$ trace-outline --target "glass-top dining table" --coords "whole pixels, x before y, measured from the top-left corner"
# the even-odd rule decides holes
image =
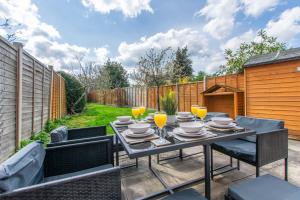
[[[117,127],[111,122],[110,124],[116,136],[116,165],[119,166],[119,144],[122,145],[126,153],[130,159],[134,159],[148,156],[149,160],[149,168],[162,184],[165,189],[153,193],[140,199],[148,199],[167,193],[173,194],[175,189],[176,190],[198,182],[205,182],[205,197],[210,200],[211,194],[211,179],[210,175],[211,153],[211,144],[217,142],[231,140],[248,136],[255,134],[255,131],[248,129],[240,129],[237,131],[231,131],[227,132],[219,131],[215,131],[209,130],[210,136],[198,138],[197,140],[187,141],[178,140],[173,134],[173,130],[178,127],[178,124],[171,126],[166,126],[164,131],[163,138],[170,142],[169,144],[161,146],[156,146],[150,141],[139,142],[132,144],[127,142],[122,133],[128,128],[127,126]],[[177,185],[168,185],[155,169],[152,167],[151,160],[151,156],[163,153],[197,146],[203,146],[204,160],[204,177],[197,178]],[[156,129],[155,134],[158,134],[156,128],[154,124],[152,124],[152,128]]]

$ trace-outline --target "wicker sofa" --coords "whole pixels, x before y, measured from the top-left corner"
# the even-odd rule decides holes
[[[239,161],[245,162],[256,167],[256,176],[260,175],[259,169],[263,166],[270,163],[283,159],[285,162],[285,180],[289,179],[288,178],[288,161],[287,163],[288,155],[288,130],[284,126],[284,122],[279,120],[246,117],[244,116],[237,116],[236,121],[239,126],[250,129],[255,130],[256,134],[248,137],[229,141],[224,141],[216,143],[211,145],[212,149],[218,151],[231,157],[232,162],[232,157],[237,159],[237,169],[240,169]],[[224,172],[220,172],[216,174],[213,172],[220,169],[224,169],[225,165],[216,169],[213,168],[213,150],[211,156],[211,175],[212,179],[215,175],[223,173]]]
[[[111,155],[112,148],[111,139],[103,139],[94,141],[51,147],[44,149],[42,144],[38,142],[34,142],[28,145],[15,154],[10,158],[0,165],[0,199],[7,200],[19,200],[43,199],[47,200],[54,199],[58,200],[67,199],[83,199],[87,200],[96,199],[121,199],[121,192],[120,169],[112,167],[113,159]]]

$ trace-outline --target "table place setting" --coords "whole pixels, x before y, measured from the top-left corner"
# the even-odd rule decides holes
[[[114,126],[118,128],[121,127],[127,127],[129,125],[134,123],[134,121],[133,121],[131,116],[120,116],[116,118],[118,119],[113,122]]]
[[[190,113],[192,112],[178,112],[176,116],[178,122],[187,122],[192,121],[194,120],[194,116]]]
[[[125,140],[128,144],[134,144],[151,141],[151,140],[158,139],[159,137],[159,136],[155,134],[155,130],[151,128],[151,125],[146,123],[136,123],[128,125],[128,129],[124,130],[126,131],[121,132],[121,134]]]
[[[213,131],[227,132],[238,131],[244,130],[244,128],[243,127],[239,127],[235,122],[234,124],[234,120],[230,118],[222,117],[213,117],[210,121],[206,123],[206,128]]]
[[[216,134],[210,132],[205,129],[203,124],[199,122],[183,122],[185,123],[180,123],[178,128],[174,128],[172,132],[170,134],[175,138],[180,141],[185,141],[183,142],[191,141],[200,140],[205,138],[212,137],[216,136]]]

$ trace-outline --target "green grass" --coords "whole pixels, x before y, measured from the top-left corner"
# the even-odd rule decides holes
[[[90,127],[95,126],[106,125],[107,127],[108,134],[113,134],[113,132],[110,126],[109,127],[109,123],[115,120],[117,116],[126,115],[130,115],[131,117],[131,108],[122,108],[111,106],[95,104],[96,103],[89,103],[83,112],[79,114],[73,115],[64,119],[62,124],[66,125],[69,128],[73,128]],[[154,110],[147,110],[145,116],[150,112],[154,112]]]
[[[117,116],[127,115],[131,116],[131,108],[122,108],[111,106],[97,104],[93,103],[89,103],[86,107],[82,113],[70,116],[67,116],[64,118],[53,121],[48,121],[45,126],[43,131],[39,132],[29,139],[21,140],[21,147],[23,147],[35,140],[39,140],[46,144],[48,143],[50,139],[48,133],[59,126],[65,125],[69,128],[77,128],[88,127],[99,126],[103,125],[107,126],[107,132],[109,135],[114,134],[112,129],[109,124],[111,122],[115,120]],[[154,110],[147,110],[144,115],[146,116],[149,112],[154,112]]]

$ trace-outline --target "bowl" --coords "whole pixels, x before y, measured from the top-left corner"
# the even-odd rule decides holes
[[[129,122],[131,120],[131,116],[120,116],[116,118],[121,122]]]
[[[197,122],[187,122],[183,123],[180,123],[179,125],[182,130],[187,133],[195,133],[200,131],[203,126],[201,123]]]
[[[228,125],[234,121],[233,119],[225,117],[212,117],[211,120],[212,121],[217,124],[224,125]]]
[[[177,112],[178,116],[183,117],[189,117],[191,114],[191,112],[178,112],[178,114]]]
[[[150,124],[142,123],[138,123],[136,124],[132,124],[127,127],[135,134],[139,134],[144,133],[149,129],[151,125]]]

